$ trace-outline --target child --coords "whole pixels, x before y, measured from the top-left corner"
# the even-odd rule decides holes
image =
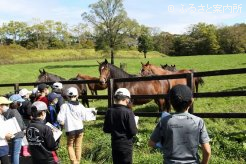
[[[65,126],[65,129],[67,137],[67,144],[68,148],[69,158],[72,164],[79,164],[81,159],[81,150],[83,135],[83,130],[84,126],[82,122],[83,121],[85,120],[85,115],[84,108],[85,108],[78,100],[78,92],[77,88],[71,87],[67,89],[67,95],[69,99],[68,103],[66,103],[62,105],[57,117],[58,121],[60,124]]]
[[[52,92],[53,93],[48,94],[48,99],[49,103],[47,116],[46,117],[46,121],[50,123],[59,129],[60,129],[59,122],[58,124],[57,119],[56,106],[58,102],[58,96],[57,94]]]
[[[6,133],[0,133],[0,163],[5,164],[10,164],[8,155],[9,151],[9,149],[8,145],[7,140],[9,140],[14,137],[14,135],[9,133],[5,134]],[[10,108],[8,107],[11,102],[12,104],[12,101],[10,101],[6,98],[4,97],[0,97],[0,123],[1,125],[4,121],[3,111],[4,113],[5,109],[6,109]]]
[[[198,117],[188,113],[188,109],[189,109],[193,102],[192,92],[191,92],[190,88],[184,85],[177,85],[170,90],[170,100],[173,107],[176,113],[162,118],[154,130],[150,138],[149,142],[149,146],[154,147],[156,146],[156,143],[161,142],[162,148],[164,155],[164,163],[199,163],[198,148],[199,144],[201,145],[202,149],[203,158],[201,164],[207,164],[209,160],[211,153],[209,142],[210,140],[203,120]]]
[[[26,128],[25,124],[22,118],[22,117],[18,111],[19,108],[21,103],[25,101],[24,98],[23,100],[19,94],[15,94],[11,96],[10,96],[9,100],[13,102],[11,103],[10,104],[10,108],[5,111],[4,114],[5,118],[8,119],[15,117],[20,127],[21,131],[15,134],[15,136],[11,141],[12,145],[11,154],[11,163],[15,164],[19,164],[19,160],[23,137],[24,137],[24,132],[23,132]]]
[[[37,102],[34,102],[31,109],[32,109],[32,114],[33,120],[31,120],[26,132],[26,136],[29,144],[29,148],[32,158],[33,164],[54,164],[58,163],[58,160],[54,158],[54,153],[52,152],[58,149],[58,144],[54,139],[52,131],[50,127],[46,125],[44,121],[46,117],[47,106],[44,102],[40,101],[35,101]]]
[[[47,96],[49,93],[49,88],[48,90],[49,86],[43,83],[41,84],[39,84],[38,87],[39,95],[36,100],[37,101],[41,101],[45,103],[46,103],[47,107],[48,105],[48,101]]]

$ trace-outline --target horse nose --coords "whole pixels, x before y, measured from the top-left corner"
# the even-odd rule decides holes
[[[101,83],[105,84],[105,79],[102,77],[100,77],[99,80]]]

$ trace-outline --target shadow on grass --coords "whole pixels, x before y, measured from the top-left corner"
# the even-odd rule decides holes
[[[241,91],[246,90],[246,86],[242,86],[240,87],[234,88],[223,90],[222,91],[222,92],[235,91]]]
[[[50,65],[43,68],[50,69],[65,68],[85,68],[98,67],[98,65]]]

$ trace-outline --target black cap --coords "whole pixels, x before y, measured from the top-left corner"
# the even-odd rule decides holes
[[[183,112],[190,104],[191,106],[193,96],[192,93],[191,89],[188,86],[184,85],[176,85],[170,90],[169,97],[170,97],[170,101],[173,107],[176,112]]]
[[[45,88],[49,88],[49,86],[44,83],[38,85],[38,89],[39,91],[43,91]]]
[[[193,96],[191,89],[188,86],[184,85],[177,85],[173,87],[170,91],[170,100],[176,101],[179,102],[188,102],[192,100]]]

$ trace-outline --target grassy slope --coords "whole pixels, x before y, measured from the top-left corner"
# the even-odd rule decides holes
[[[7,65],[0,66],[0,83],[29,82],[35,81],[38,74],[38,69],[44,68],[49,72],[59,75],[66,78],[74,77],[78,72],[98,77],[98,68],[96,60],[79,60],[75,61],[25,64]],[[140,62],[147,62],[148,60],[152,63],[157,65],[162,64],[175,64],[179,69],[186,68],[193,68],[200,71],[225,69],[236,68],[241,68],[245,67],[246,63],[245,55],[239,55],[202,56],[186,57],[156,57],[145,59],[116,59],[116,66],[121,62],[127,63],[127,72],[137,74],[139,71],[141,66]],[[211,163],[245,163],[246,157],[241,153],[246,150],[241,148],[241,143],[239,144],[233,141],[226,135],[235,132],[240,132],[246,129],[246,119],[205,119],[206,124],[213,140],[212,145],[213,155]],[[86,123],[86,128],[83,148],[84,152],[83,156],[86,160],[86,163],[92,163],[91,160],[98,161],[94,163],[103,163],[104,159],[110,158],[110,137],[101,131],[103,119],[100,116],[96,122]],[[151,132],[155,125],[154,118],[140,118],[139,132],[138,141],[134,149],[134,159],[135,163],[161,163],[162,158],[160,153],[147,148],[147,140]],[[197,99],[195,102],[195,112],[245,112],[245,106],[246,102],[245,97],[238,98]],[[201,92],[231,90],[231,89],[238,90],[246,90],[245,79],[246,75],[233,75],[231,76],[211,77],[205,78],[205,84],[201,89],[200,87]],[[64,163],[68,162],[65,140],[63,137],[62,142],[62,146],[59,150],[59,155]],[[153,102],[146,105],[135,107],[135,110],[140,111],[156,111],[157,109]],[[106,101],[96,101],[91,103],[91,106],[105,109],[106,105]],[[1,89],[1,93],[4,93],[10,90],[10,88]]]

